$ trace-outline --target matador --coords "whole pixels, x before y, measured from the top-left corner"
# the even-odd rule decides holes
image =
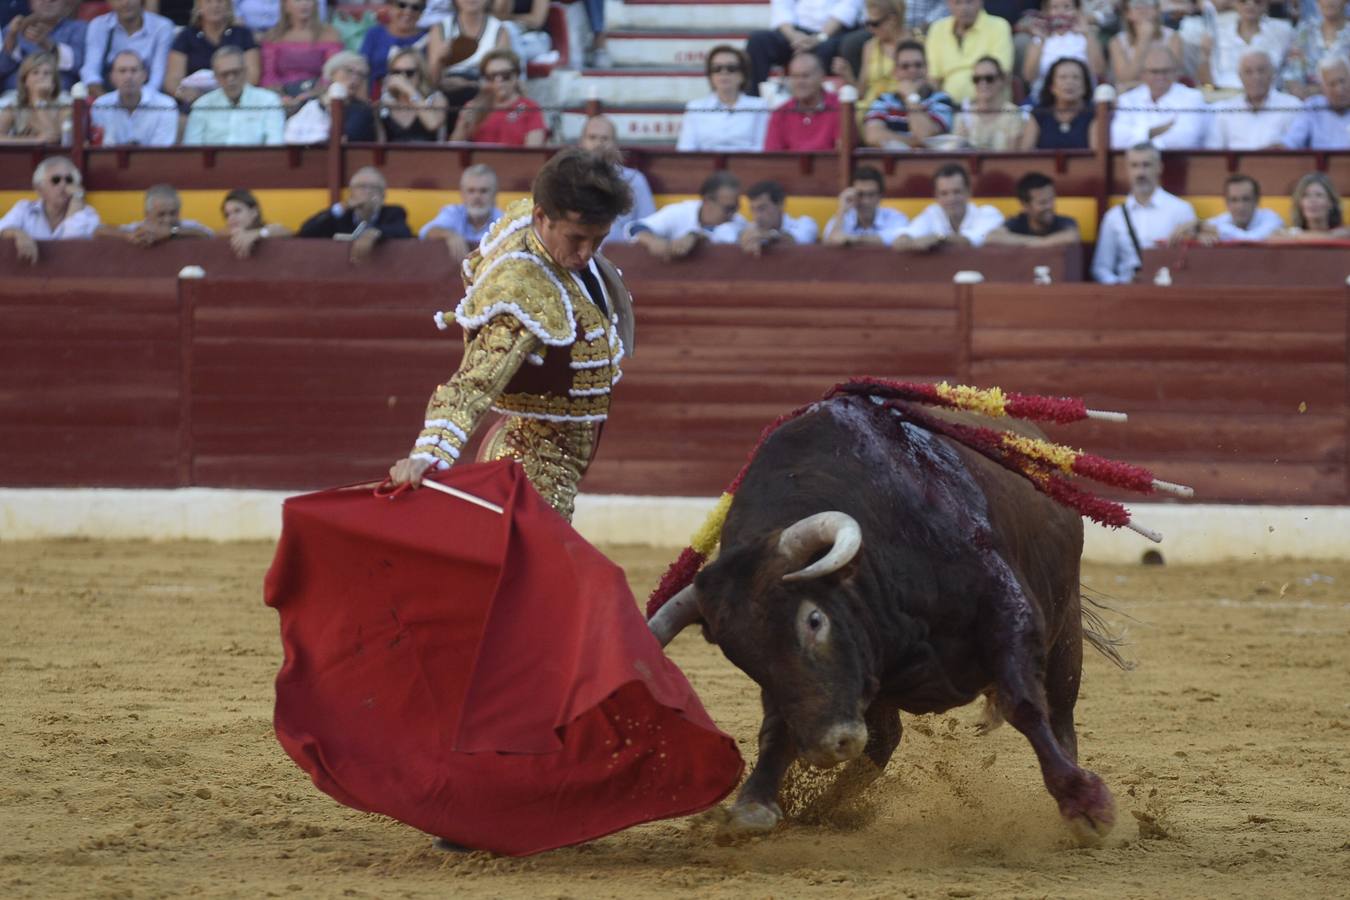
[[[555,156],[537,174],[531,196],[512,204],[463,264],[466,293],[452,315],[464,331],[465,351],[458,371],[430,397],[423,428],[408,458],[397,462],[390,470],[392,482],[417,485],[428,468],[446,469],[458,461],[476,427],[491,409],[504,417],[486,436],[477,455],[479,462],[507,458],[519,461],[533,486],[561,514],[570,520],[578,485],[589,464],[609,409],[611,389],[621,376],[620,362],[634,347],[631,301],[616,268],[596,253],[613,220],[631,205],[631,193],[614,165],[581,151],[568,149]],[[437,324],[447,328],[446,313],[439,313]]]

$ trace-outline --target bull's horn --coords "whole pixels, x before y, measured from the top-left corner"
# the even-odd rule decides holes
[[[670,598],[648,621],[649,628],[662,647],[666,646],[684,629],[698,621],[700,614],[698,593],[694,585],[690,584]]]
[[[794,565],[801,566],[820,548],[830,546],[830,551],[815,563],[784,575],[782,581],[794,581],[818,578],[838,570],[849,563],[857,554],[862,544],[861,528],[855,519],[845,513],[837,511],[825,511],[800,520],[783,531],[778,544],[779,554]]]

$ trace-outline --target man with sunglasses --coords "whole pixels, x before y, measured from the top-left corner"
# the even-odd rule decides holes
[[[929,83],[924,46],[917,41],[907,40],[897,44],[893,77],[897,90],[881,94],[868,110],[864,120],[863,140],[866,146],[881,148],[905,150],[922,146],[927,138],[950,131],[954,120],[954,103],[950,95]]]
[[[740,201],[740,182],[732,173],[722,170],[709,175],[702,184],[699,199],[689,200],[668,205],[629,226],[627,238],[645,247],[653,256],[665,262],[686,257],[702,242],[734,244],[738,242],[742,231],[748,223],[738,212]]]
[[[35,241],[91,238],[100,226],[100,220],[96,210],[85,205],[81,176],[71,160],[65,157],[48,157],[39,164],[33,173],[32,184],[38,195],[38,200],[19,200],[0,220],[0,239],[14,240],[18,259],[35,265],[40,255]]]
[[[472,433],[490,409],[506,416],[484,439],[479,460],[513,459],[520,462],[533,487],[562,515],[570,520],[578,485],[589,464],[609,410],[611,386],[620,379],[619,361],[633,350],[631,302],[618,271],[597,253],[615,218],[631,206],[631,191],[610,162],[577,148],[562,149],[535,176],[531,197],[514,202],[464,264],[466,292],[452,316],[464,331],[465,350],[458,371],[432,394],[423,428],[408,456],[389,469],[393,484],[417,486],[428,469],[447,469],[460,459]],[[437,325],[448,328],[449,313],[437,314]]]

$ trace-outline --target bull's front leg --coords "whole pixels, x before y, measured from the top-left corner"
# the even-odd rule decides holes
[[[764,717],[759,736],[759,752],[756,764],[740,792],[721,831],[724,837],[738,837],[766,833],[778,825],[783,815],[777,797],[784,774],[796,755],[796,749],[785,721],[766,695],[762,693]]]
[[[985,638],[986,663],[995,676],[995,696],[1004,718],[1028,739],[1037,757],[1045,785],[1058,804],[1059,811],[1071,828],[1083,839],[1105,836],[1115,822],[1114,798],[1099,776],[1077,765],[1075,747],[1064,747],[1052,729],[1044,684],[1043,639],[1031,602],[1011,576],[990,607],[992,615]]]

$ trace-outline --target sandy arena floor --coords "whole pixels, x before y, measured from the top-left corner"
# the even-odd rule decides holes
[[[1039,780],[1029,745],[1008,726],[983,739],[973,733],[977,707],[942,716],[910,717],[898,756],[863,805],[820,825],[794,824],[747,846],[719,847],[699,819],[650,824],[588,845],[521,860],[435,852],[427,837],[389,820],[348,810],[316,791],[271,736],[272,679],[281,660],[276,614],[261,604],[261,580],[273,548],[260,544],[50,542],[0,545],[0,893],[9,898],[210,896],[591,898],[596,897],[1161,897],[1347,897],[1350,885],[1350,563],[1292,562],[1197,569],[1088,567],[1087,584],[1115,598],[1138,668],[1126,674],[1091,656],[1079,709],[1080,751],[1116,794],[1121,819],[1104,846],[1074,848]],[[751,753],[758,724],[757,693],[715,650],[691,632],[671,646],[715,719]],[[641,596],[673,552],[612,548]]]

